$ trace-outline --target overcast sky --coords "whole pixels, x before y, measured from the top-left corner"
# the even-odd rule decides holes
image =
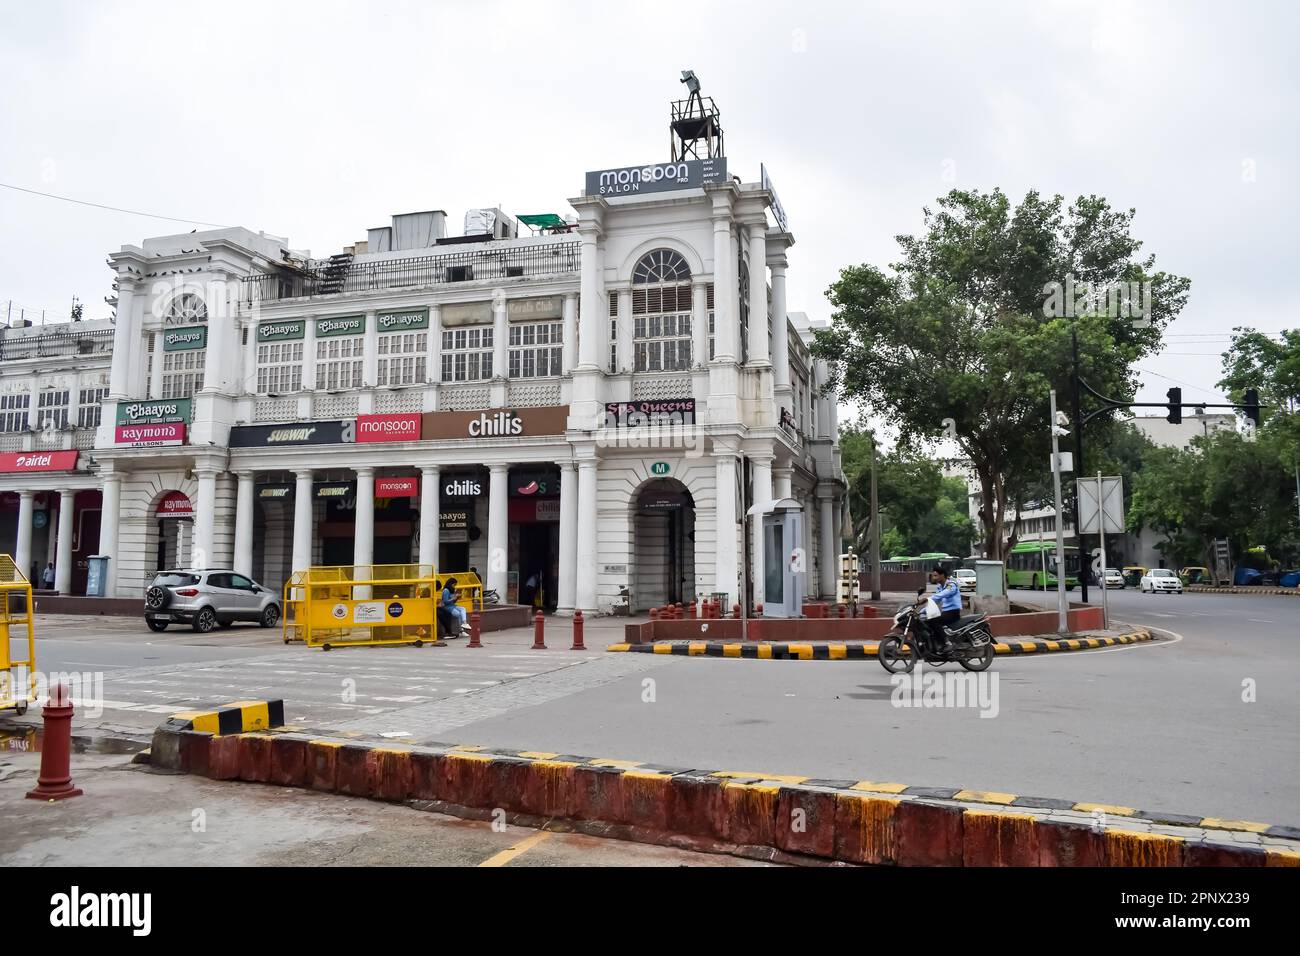
[[[1184,384],[1186,400],[1215,401],[1220,353],[1234,324],[1274,331],[1297,325],[1298,9],[1294,3],[904,2],[450,2],[19,2],[3,0],[0,58],[0,182],[93,202],[288,236],[292,246],[328,256],[398,212],[442,208],[457,234],[466,208],[499,205],[510,213],[569,212],[586,170],[668,159],[667,103],[683,93],[678,71],[692,68],[722,109],[729,169],[752,181],[766,162],[796,235],[789,280],[790,309],[828,318],[825,290],[846,263],[894,261],[897,234],[919,231],[922,207],[952,187],[1099,195],[1137,212],[1135,230],[1162,267],[1192,278],[1191,298],[1162,355],[1144,362],[1143,400],[1162,400],[1169,385]],[[194,227],[0,190],[0,299],[65,315],[74,294],[86,304],[88,317],[105,317],[111,278],[104,255],[122,245]]]

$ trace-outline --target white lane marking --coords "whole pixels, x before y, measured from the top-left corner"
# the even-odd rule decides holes
[[[116,664],[93,662],[67,661],[64,665],[70,665],[91,667],[98,668],[123,668],[129,666],[124,664]]]
[[[1250,622],[1261,623],[1276,623],[1271,620],[1261,619],[1246,619]]]

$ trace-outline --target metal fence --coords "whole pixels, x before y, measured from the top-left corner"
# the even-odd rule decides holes
[[[525,277],[542,277],[575,273],[580,269],[580,243],[575,241],[520,246],[507,246],[489,242],[474,250],[435,255],[376,261],[352,261],[341,267],[326,260],[311,260],[302,272],[281,271],[277,273],[244,277],[242,281],[241,298],[243,303],[408,287],[414,288],[479,281],[494,281]]]
[[[108,353],[112,351],[114,335],[112,328],[92,331],[62,330],[49,332],[43,331],[37,334],[8,333],[0,336],[0,360],[8,361],[34,358],[57,357]]]

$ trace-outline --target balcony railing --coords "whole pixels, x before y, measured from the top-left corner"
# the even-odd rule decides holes
[[[74,328],[70,330],[42,331],[37,334],[9,333],[0,338],[0,361],[10,361],[23,359],[100,354],[112,352],[114,333],[112,329],[78,331]]]
[[[310,260],[302,271],[282,270],[276,273],[244,277],[242,281],[241,299],[244,303],[400,288],[415,288],[473,282],[545,277],[577,273],[580,267],[580,243],[576,241],[523,245],[511,245],[489,241],[472,250],[408,258],[367,261]]]

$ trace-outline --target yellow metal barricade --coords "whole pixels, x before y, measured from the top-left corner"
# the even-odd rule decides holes
[[[282,608],[282,638],[284,643],[305,641],[303,631],[303,617],[306,599],[304,578],[305,572],[294,572],[283,587]]]
[[[336,646],[358,645],[423,644],[437,640],[436,610],[439,597],[438,580],[433,567],[428,565],[373,565],[312,568],[292,575],[290,585],[301,589],[302,599],[294,604],[294,637],[300,635],[308,646],[329,649]]]
[[[29,703],[35,700],[36,686],[34,632],[34,609],[32,588],[9,555],[0,553],[0,649],[0,709],[15,709],[20,715],[26,712]],[[11,629],[15,626],[26,629],[27,646],[26,659],[13,659],[11,649]]]

